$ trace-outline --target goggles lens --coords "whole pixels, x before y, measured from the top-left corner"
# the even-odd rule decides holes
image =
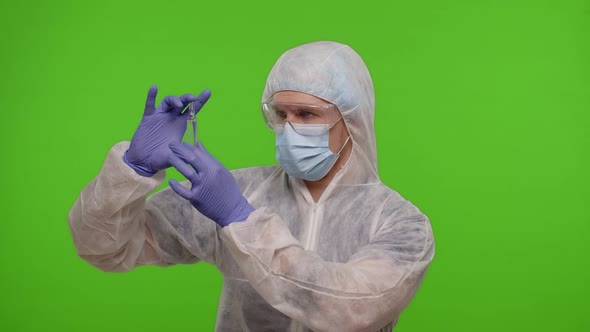
[[[299,132],[306,127],[323,128],[327,130],[335,125],[342,117],[334,104],[322,104],[318,105],[314,104],[287,103],[283,102],[270,101],[262,103],[262,110],[267,126],[274,131],[284,130],[285,125],[289,124],[295,131]],[[314,125],[312,126],[303,126],[305,125]]]

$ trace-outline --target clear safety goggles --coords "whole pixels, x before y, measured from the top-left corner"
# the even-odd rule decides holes
[[[342,117],[336,106],[328,103],[324,104],[306,104],[271,101],[262,103],[262,111],[267,125],[272,131],[279,132],[285,130],[285,126],[288,125],[297,132],[304,135],[313,135],[321,133],[333,127]]]

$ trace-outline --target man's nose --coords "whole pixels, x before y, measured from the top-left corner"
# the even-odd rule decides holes
[[[287,112],[287,119],[285,119],[289,122],[293,123],[297,123],[297,117],[295,113],[293,113],[289,112],[288,114]]]

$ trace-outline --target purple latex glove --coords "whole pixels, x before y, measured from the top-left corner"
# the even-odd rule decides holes
[[[170,167],[168,155],[171,153],[168,147],[170,143],[181,141],[187,126],[187,120],[190,115],[189,112],[180,113],[190,102],[195,102],[195,111],[198,112],[207,101],[212,93],[208,90],[205,90],[197,97],[191,94],[186,94],[180,97],[172,96],[166,96],[157,108],[155,108],[155,102],[158,89],[154,84],[149,90],[143,117],[131,141],[130,147],[123,156],[123,160],[140,175],[149,177],[161,170]]]
[[[169,155],[169,162],[173,166],[192,183],[190,191],[173,179],[169,180],[170,187],[180,196],[190,201],[195,208],[204,215],[224,227],[234,222],[245,221],[254,209],[242,194],[238,185],[233,176],[225,167],[206,151],[200,141],[196,147],[185,143],[171,143],[170,150],[174,153]]]

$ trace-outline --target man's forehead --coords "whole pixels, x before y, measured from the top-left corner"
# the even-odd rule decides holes
[[[285,91],[279,91],[274,94],[272,98],[274,102],[289,103],[312,104],[320,105],[324,104],[328,104],[328,102],[324,100],[314,96],[302,92],[296,91],[292,91],[289,90]]]

